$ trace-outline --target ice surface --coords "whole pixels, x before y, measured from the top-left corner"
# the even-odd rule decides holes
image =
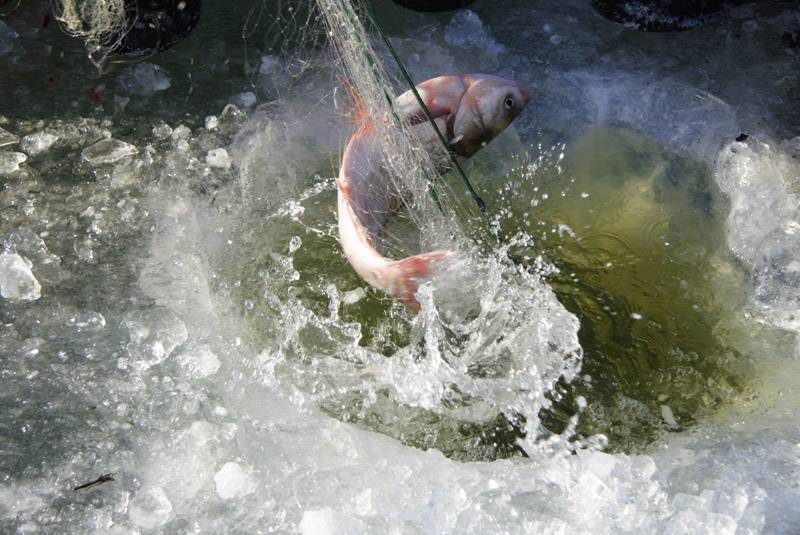
[[[123,158],[137,153],[138,149],[134,146],[118,139],[108,138],[100,141],[84,149],[81,154],[84,160],[93,165],[99,165],[117,162]]]
[[[32,264],[29,260],[17,254],[4,252],[0,256],[0,294],[3,298],[11,300],[32,301],[41,298],[41,285],[34,276],[31,270]]]
[[[141,63],[126,68],[118,77],[116,83],[116,90],[119,95],[129,96],[133,95],[146,97],[156,92],[163,91],[171,87],[171,83],[169,78],[163,68],[157,65],[150,63]]]
[[[19,170],[21,164],[27,160],[27,156],[24,153],[8,151],[9,152],[0,152],[0,175],[5,176],[9,175]]]

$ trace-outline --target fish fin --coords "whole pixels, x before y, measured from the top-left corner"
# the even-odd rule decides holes
[[[346,80],[340,76],[339,81],[346,94],[346,96],[340,108],[345,122],[353,126],[363,126],[371,124],[371,118],[361,98],[353,86]]]
[[[415,313],[419,312],[420,306],[415,296],[421,279],[432,276],[435,271],[435,265],[445,260],[452,255],[452,251],[442,250],[409,257],[393,263],[392,269],[396,277],[393,295],[407,307]]]

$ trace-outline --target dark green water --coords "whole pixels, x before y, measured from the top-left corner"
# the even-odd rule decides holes
[[[574,412],[574,397],[580,393],[589,403],[580,419],[579,434],[607,434],[611,450],[634,451],[648,444],[664,432],[683,430],[746,392],[747,363],[738,350],[724,342],[726,332],[719,331],[745,303],[748,272],[726,251],[724,226],[728,202],[718,191],[707,166],[667,151],[653,141],[631,132],[597,127],[549,154],[539,165],[522,176],[511,176],[499,201],[511,215],[501,221],[506,236],[522,230],[533,236],[534,246],[513,251],[519,256],[540,254],[559,269],[547,278],[562,303],[581,319],[580,341],[584,351],[582,378],[570,386],[562,385],[563,398],[543,420],[554,430],[562,428],[567,416]]]

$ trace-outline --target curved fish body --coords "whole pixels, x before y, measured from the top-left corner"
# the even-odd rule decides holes
[[[436,264],[445,260],[452,252],[444,250],[425,253],[399,260],[391,260],[381,255],[376,246],[383,220],[403,203],[402,195],[384,168],[376,131],[356,95],[351,95],[358,109],[353,112],[362,124],[345,149],[338,181],[338,219],[340,238],[345,255],[358,274],[369,284],[390,294],[414,312],[418,312],[420,306],[415,296],[419,283],[434,274]],[[489,75],[439,76],[420,84],[416,89],[454,154],[461,160],[467,159],[503,131],[528,103],[530,94],[510,79]],[[403,119],[427,145],[434,146],[437,139],[427,117],[412,92],[408,91],[397,98],[396,107]]]

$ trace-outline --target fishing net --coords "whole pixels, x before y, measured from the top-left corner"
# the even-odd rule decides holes
[[[108,56],[117,48],[124,38],[126,29],[129,25],[125,0],[53,0],[56,18],[67,33],[84,41],[89,57],[98,67],[102,67]]]
[[[478,216],[476,209],[463,201],[451,182],[438,180],[443,170],[454,168],[444,143],[428,125],[413,127],[406,126],[395,104],[396,96],[410,89],[413,83],[404,71],[400,58],[392,55],[388,39],[381,41],[377,24],[368,7],[359,3],[339,0],[320,0],[316,2],[280,2],[274,5],[258,4],[251,9],[243,34],[251,61],[257,63],[252,72],[254,87],[260,85],[259,74],[280,58],[285,70],[279,82],[274,76],[268,78],[268,88],[276,102],[283,102],[283,95],[309,84],[323,83],[334,88],[331,101],[342,124],[351,124],[361,105],[375,132],[376,146],[381,155],[374,161],[384,179],[376,188],[390,188],[375,193],[376,198],[390,196],[393,202],[383,213],[373,207],[372,212],[380,228],[372,233],[375,244],[383,254],[396,258],[453,245],[452,240],[463,237],[459,226],[453,224],[452,217],[471,218]],[[488,225],[476,219],[473,229],[488,235]],[[362,125],[352,124],[348,137]]]
[[[391,358],[370,344],[383,335],[370,333],[329,360],[310,369],[305,389],[321,392],[318,383],[327,370],[341,370],[341,359],[357,363],[359,381],[353,384],[351,375],[331,371],[330,382],[339,384],[345,376],[348,387],[330,387],[335,395],[319,395],[318,404],[340,419],[364,422],[369,427],[394,436],[448,436],[459,443],[457,456],[487,459],[520,453],[517,438],[526,435],[532,444],[544,432],[539,423],[539,411],[550,404],[548,396],[559,379],[571,380],[579,368],[580,352],[575,318],[566,313],[540,278],[544,265],[524,269],[509,260],[506,249],[520,238],[502,244],[482,214],[467,182],[447,170],[453,168],[445,145],[431,129],[406,125],[396,106],[396,96],[411,87],[401,62],[365,4],[346,0],[318,0],[313,4],[302,2],[259,3],[249,12],[243,32],[254,90],[264,91],[267,129],[279,121],[292,122],[307,135],[321,114],[336,114],[330,120],[341,125],[340,155],[334,166],[337,174],[342,150],[359,125],[348,125],[347,109],[362,106],[374,129],[375,151],[371,164],[380,169],[377,197],[390,196],[396,200],[379,213],[371,206],[378,229],[370,229],[382,255],[397,259],[442,248],[456,252],[438,271],[433,285],[422,285],[419,297],[423,309],[413,321],[402,317],[401,306],[396,305],[397,316],[384,323],[370,318],[353,318],[377,331],[399,329],[406,334],[394,347]],[[267,193],[258,192],[258,182],[275,159],[254,151],[240,163],[245,198],[269,203],[277,185],[271,182]],[[294,328],[285,334],[285,349],[270,350],[269,367],[300,351],[306,359],[315,359],[313,349],[305,353],[302,336]],[[314,319],[329,339],[336,339],[340,323],[336,290],[328,288],[334,316]],[[296,299],[281,309],[281,317],[298,317]],[[497,447],[484,445],[501,427],[506,435]],[[483,442],[482,451],[463,452],[465,442]],[[387,429],[381,422],[396,420],[399,413],[407,424]],[[272,136],[267,150],[278,153],[281,136]],[[452,430],[468,423],[472,426],[467,438]],[[567,441],[574,431],[574,423],[558,438]],[[255,130],[247,132],[247,139],[261,135]],[[303,375],[295,369],[292,377]]]

